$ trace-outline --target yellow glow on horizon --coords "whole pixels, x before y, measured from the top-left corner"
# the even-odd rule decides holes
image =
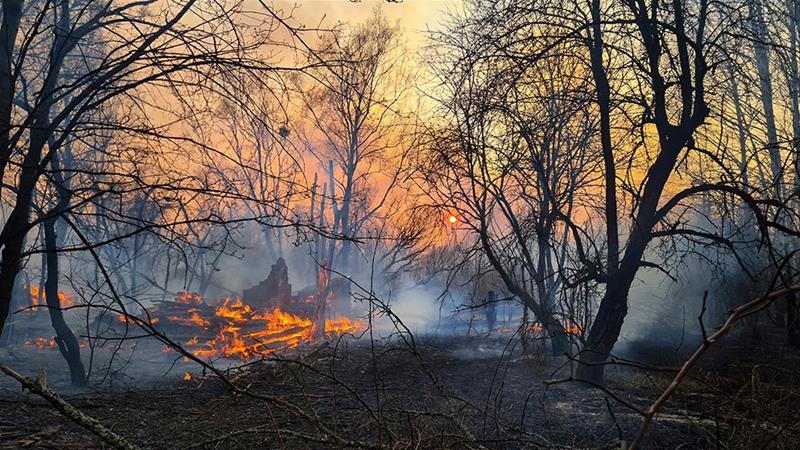
[[[451,0],[404,0],[400,3],[388,2],[384,0],[362,0],[358,1],[344,0],[275,0],[273,4],[279,9],[286,13],[291,12],[295,20],[307,28],[321,28],[332,27],[340,23],[357,23],[366,20],[376,7],[380,7],[386,18],[391,22],[398,21],[405,34],[410,48],[414,49],[424,45],[426,38],[425,34],[428,29],[437,29],[447,10],[458,4]],[[257,0],[247,0],[256,4]]]

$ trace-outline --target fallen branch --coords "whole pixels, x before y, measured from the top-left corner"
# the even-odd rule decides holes
[[[46,384],[46,374],[44,369],[40,369],[39,375],[35,380],[24,376],[4,365],[0,363],[0,368],[5,374],[19,382],[23,387],[46,400],[65,416],[82,427],[90,431],[106,443],[115,448],[130,450],[137,450],[140,448],[133,444],[123,437],[115,433],[93,418],[85,414],[60,397],[56,392],[49,388]]]
[[[800,292],[800,286],[795,285],[767,293],[763,296],[735,309],[721,327],[713,334],[704,339],[703,343],[698,347],[692,355],[682,366],[669,385],[662,393],[642,414],[644,418],[639,430],[629,449],[634,450],[639,449],[653,421],[654,417],[658,411],[674,393],[684,379],[703,354],[716,342],[725,335],[730,332],[736,322],[741,319],[764,309],[778,299],[795,292]]]

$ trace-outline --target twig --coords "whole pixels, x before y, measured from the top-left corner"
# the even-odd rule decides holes
[[[95,419],[85,414],[64,400],[54,391],[46,385],[46,374],[44,369],[40,369],[39,376],[34,380],[24,376],[4,365],[0,363],[0,368],[5,374],[19,382],[22,386],[31,392],[41,397],[51,404],[63,415],[77,424],[93,433],[106,443],[115,448],[130,450],[136,450],[140,448],[133,444],[123,437],[115,433]]]

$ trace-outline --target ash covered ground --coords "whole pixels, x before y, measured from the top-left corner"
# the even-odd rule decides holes
[[[366,336],[292,350],[240,368],[224,371],[227,380],[248,392],[235,393],[219,377],[160,350],[157,344],[142,341],[135,352],[93,386],[83,390],[71,388],[57,351],[4,352],[3,359],[20,372],[33,377],[40,366],[48,370],[48,383],[75,406],[144,448],[620,448],[620,440],[631,440],[642,419],[624,404],[645,409],[672,378],[673,372],[618,365],[610,368],[604,389],[568,382],[549,384],[571,376],[567,358],[547,356],[534,349],[524,353],[513,336],[483,336],[418,338],[412,343],[396,339],[372,342]],[[663,409],[647,439],[645,448],[796,448],[800,443],[800,426],[793,407],[800,396],[797,367],[799,356],[779,346],[754,343],[742,335],[713,350]],[[18,384],[7,378],[0,382],[0,448],[103,448],[103,444],[90,433],[66,419],[38,397],[21,392]],[[636,355],[641,364],[657,367],[669,366],[680,354],[647,349]],[[109,361],[99,358],[97,368]]]

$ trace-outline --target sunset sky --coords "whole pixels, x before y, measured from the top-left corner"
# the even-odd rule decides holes
[[[293,5],[299,6],[295,11],[294,15],[297,21],[308,27],[315,27],[319,25],[326,26],[332,26],[340,22],[357,22],[365,20],[375,7],[379,5],[383,8],[384,14],[391,20],[398,20],[405,31],[410,46],[415,47],[419,45],[425,40],[425,30],[437,28],[447,8],[457,5],[458,0],[405,0],[401,3],[389,3],[384,0],[363,0],[359,2],[353,2],[349,0],[276,0],[275,5],[287,11],[291,9]]]

